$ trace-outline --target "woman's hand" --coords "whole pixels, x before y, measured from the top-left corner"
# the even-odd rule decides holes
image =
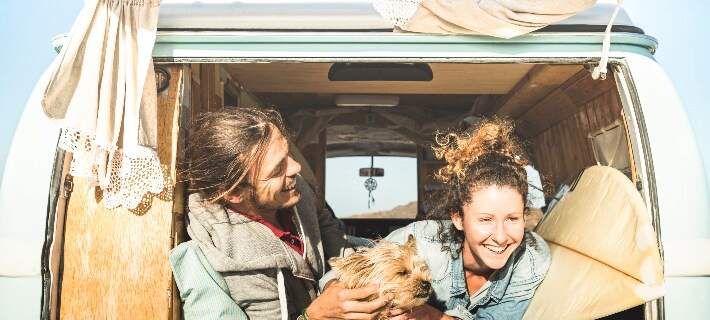
[[[313,301],[306,310],[307,315],[309,320],[336,319],[376,319],[379,313],[392,297],[380,297],[371,301],[362,301],[368,297],[378,293],[378,286],[375,285],[356,289],[346,289],[338,282],[333,282],[326,286],[324,292]]]
[[[415,320],[413,319],[422,320],[451,320],[456,319],[445,314],[444,313],[428,304],[423,305],[415,308],[410,311],[400,309],[396,309],[390,310],[390,316],[389,320]]]

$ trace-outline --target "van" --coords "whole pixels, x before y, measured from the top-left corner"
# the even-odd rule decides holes
[[[664,264],[665,296],[614,315],[610,319],[706,319],[710,314],[710,200],[701,160],[686,114],[669,78],[653,57],[657,44],[621,12],[612,29],[607,79],[593,80],[589,71],[599,63],[603,33],[614,6],[600,4],[565,21],[513,39],[466,35],[439,35],[392,32],[392,25],[371,8],[370,1],[226,2],[164,1],[162,5],[153,57],[158,85],[158,155],[168,180],[163,192],[145,200],[137,210],[104,208],[86,180],[67,175],[71,155],[55,148],[59,129],[38,111],[27,110],[22,118],[8,160],[0,197],[0,218],[6,227],[0,245],[13,262],[0,264],[0,289],[23,288],[0,312],[0,318],[11,319],[22,313],[43,318],[118,318],[181,319],[181,305],[168,262],[169,250],[187,239],[185,228],[186,190],[177,173],[190,124],[200,113],[240,106],[276,107],[293,131],[293,148],[304,168],[304,177],[313,184],[323,206],[330,197],[326,183],[330,159],[358,156],[404,158],[415,162],[416,197],[408,215],[342,219],[350,234],[376,238],[423,215],[426,210],[425,195],[440,187],[430,177],[441,164],[428,149],[435,131],[459,125],[474,125],[481,117],[500,116],[515,119],[519,135],[529,142],[532,163],[547,183],[546,197],[550,200],[561,186],[571,184],[582,170],[596,164],[613,165],[629,178],[645,203]],[[59,36],[54,44],[60,49],[65,38]],[[37,130],[50,139],[36,140]],[[374,162],[364,175],[374,174]],[[390,195],[375,193],[380,200]]]

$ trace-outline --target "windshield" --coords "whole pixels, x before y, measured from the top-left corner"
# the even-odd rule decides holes
[[[369,168],[371,164],[371,157],[340,157],[326,159],[326,199],[338,218],[415,218],[417,211],[417,159],[412,157],[374,157],[373,165],[377,168],[383,168],[385,173],[383,177],[373,177],[377,185],[370,194],[364,185],[368,177],[360,177],[359,168]]]

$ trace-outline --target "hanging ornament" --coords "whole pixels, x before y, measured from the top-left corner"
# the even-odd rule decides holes
[[[374,191],[377,187],[377,182],[374,178],[370,177],[365,180],[364,185],[366,189],[368,192],[368,209],[370,209],[372,205],[374,205],[375,201],[374,197],[372,195],[372,191]]]
[[[377,187],[377,181],[372,177],[374,170],[374,156],[371,156],[371,164],[369,172],[369,176],[364,182],[365,189],[368,191],[368,209],[369,209],[374,205],[375,201],[374,196],[373,198],[372,191],[374,191]]]

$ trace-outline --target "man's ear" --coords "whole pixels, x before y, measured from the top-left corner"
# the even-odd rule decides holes
[[[242,203],[245,199],[245,195],[242,189],[241,188],[237,188],[237,189],[230,193],[223,196],[223,199],[229,203],[236,204]]]
[[[463,231],[463,218],[461,213],[457,212],[452,212],[451,214],[451,218],[452,222],[457,230],[462,231]]]

